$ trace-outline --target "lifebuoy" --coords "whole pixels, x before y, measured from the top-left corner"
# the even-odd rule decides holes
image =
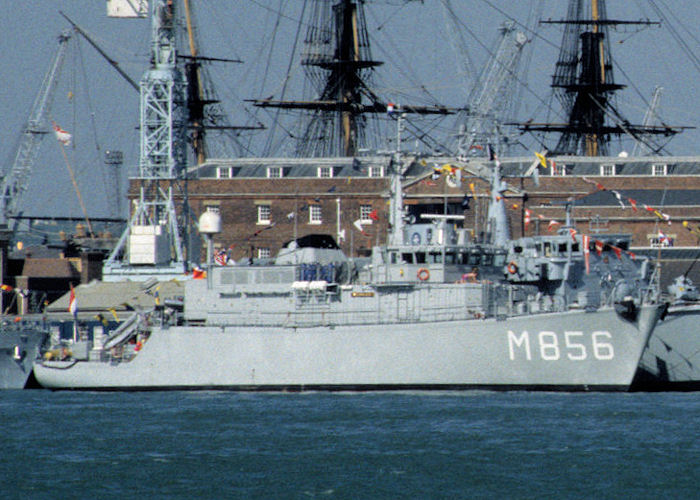
[[[417,273],[417,276],[420,281],[425,281],[429,279],[430,278],[430,274],[428,269],[424,268],[420,268]]]
[[[508,264],[507,268],[508,272],[512,274],[516,274],[518,272],[518,268],[517,264],[513,261],[512,261]]]

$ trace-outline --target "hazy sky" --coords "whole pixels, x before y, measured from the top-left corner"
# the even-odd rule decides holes
[[[439,0],[406,3],[402,0],[377,0],[365,6],[374,59],[384,61],[375,78],[376,91],[389,100],[463,107],[475,73],[481,68],[496,37],[496,30],[507,14],[525,25],[530,17],[563,19],[567,2],[563,0],[451,0],[460,18],[472,72],[466,75],[459,64]],[[58,13],[62,10],[96,39],[132,78],[138,81],[147,66],[150,32],[149,21],[108,19],[104,1],[89,0],[3,0],[4,9],[0,21],[2,54],[0,104],[4,140],[0,157],[6,170],[12,163],[21,131],[57,47],[57,35],[70,26]],[[49,117],[74,135],[74,146],[65,150],[91,217],[111,216],[110,195],[115,190],[102,161],[105,150],[116,149],[124,151],[124,176],[135,174],[138,160],[138,94],[82,39],[68,51]],[[241,59],[245,64],[213,65],[209,68],[232,125],[262,123],[269,127],[271,116],[242,103],[244,99],[281,95],[287,73],[302,0],[195,0],[202,52],[208,56]],[[659,6],[669,18],[671,27],[629,28],[611,33],[617,81],[631,86],[618,96],[618,107],[632,123],[640,123],[654,88],[662,85],[661,113],[668,124],[698,126],[700,85],[700,73],[672,35],[674,29],[695,55],[700,54],[696,29],[700,20],[700,3],[696,0],[608,0],[609,18],[659,20],[653,5]],[[60,147],[52,135],[44,138],[30,187],[23,204],[26,214],[81,215],[80,209]],[[550,84],[561,36],[560,27],[535,24],[535,31],[528,34],[531,39],[527,81],[517,118],[545,120]],[[700,131],[692,129],[670,143],[669,152],[682,155],[697,154]],[[288,85],[287,98],[302,97],[302,70],[294,69]],[[444,121],[433,132],[448,135],[453,123]],[[255,150],[264,140],[265,131],[252,137],[251,149]],[[291,144],[281,141],[277,155],[291,151]],[[555,102],[548,118],[557,119]]]

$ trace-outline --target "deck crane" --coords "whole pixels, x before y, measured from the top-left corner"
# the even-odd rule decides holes
[[[18,214],[21,198],[27,190],[28,184],[38,153],[38,147],[43,137],[50,131],[47,127],[47,118],[51,108],[54,91],[71,34],[70,31],[63,31],[58,38],[58,48],[49,69],[44,78],[39,92],[34,103],[28,120],[23,132],[14,162],[4,176],[0,185],[0,228],[9,229],[10,220]],[[17,223],[15,219],[11,232],[16,229]]]

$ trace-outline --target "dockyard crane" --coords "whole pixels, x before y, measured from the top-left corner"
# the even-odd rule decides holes
[[[174,201],[174,190],[185,177],[187,161],[186,151],[188,114],[186,92],[186,79],[177,67],[176,30],[176,4],[168,0],[152,0],[151,5],[151,65],[140,81],[140,154],[138,176],[140,196],[127,228],[105,263],[103,272],[106,279],[119,279],[124,273],[138,275],[133,266],[149,265],[151,274],[157,273],[177,275],[187,270],[187,265],[181,225],[176,213]],[[128,253],[128,265],[123,266],[120,258]]]
[[[9,221],[18,213],[22,196],[27,190],[28,184],[38,153],[39,145],[44,136],[51,131],[47,121],[51,107],[55,88],[71,34],[70,31],[63,31],[58,38],[58,47],[50,66],[42,82],[40,90],[33,104],[32,109],[22,135],[20,142],[13,164],[5,174],[0,185],[0,227],[9,228]],[[16,228],[16,221],[14,221],[12,229]]]
[[[524,48],[528,40],[524,33],[516,29],[514,23],[506,22],[500,28],[500,39],[492,56],[482,71],[470,93],[466,113],[460,113],[462,121],[457,137],[457,155],[467,155],[475,147],[480,147],[479,151],[485,151],[485,144],[493,144],[502,153],[508,142],[500,127],[511,117],[507,116],[511,109],[519,65]]]

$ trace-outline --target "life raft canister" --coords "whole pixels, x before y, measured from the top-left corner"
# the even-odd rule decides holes
[[[516,274],[518,272],[518,268],[517,264],[513,261],[512,261],[508,264],[507,268],[508,272],[512,274]]]
[[[430,278],[430,274],[428,269],[424,268],[420,268],[417,273],[417,276],[420,281],[425,281],[429,279]]]

